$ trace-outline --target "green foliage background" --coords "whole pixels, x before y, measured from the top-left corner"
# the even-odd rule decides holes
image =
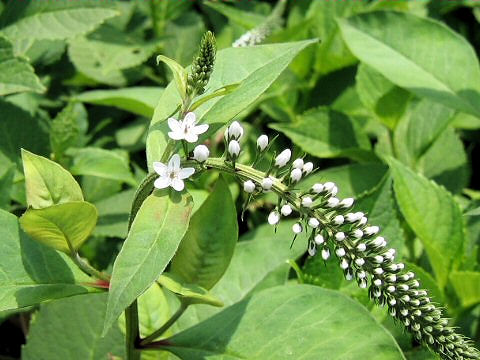
[[[167,67],[154,60],[161,53],[188,67],[206,30],[215,32],[219,53],[206,95],[223,86],[239,82],[238,90],[205,103],[195,112],[213,130],[205,140],[214,156],[223,154],[222,132],[228,120],[241,120],[247,132],[242,141],[242,162],[254,161],[256,138],[262,133],[282,133],[273,150],[295,145],[295,157],[304,154],[321,169],[299,184],[304,189],[316,182],[335,181],[342,197],[356,197],[358,209],[367,213],[372,224],[379,225],[399,257],[410,267],[463,334],[480,344],[480,195],[478,165],[480,117],[480,68],[478,58],[480,9],[475,1],[356,1],[288,0],[283,20],[262,46],[232,49],[231,44],[244,33],[265,22],[274,4],[261,1],[200,1],[172,0],[104,1],[0,1],[0,334],[0,356],[30,359],[104,359],[110,355],[124,357],[123,318],[116,324],[116,314],[106,311],[106,294],[90,294],[89,280],[62,253],[32,241],[20,228],[17,217],[32,207],[21,220],[23,228],[42,215],[43,205],[64,216],[59,226],[74,228],[71,217],[89,211],[90,220],[78,242],[80,253],[98,268],[109,272],[127,234],[128,217],[135,190],[154,160],[159,160],[166,143],[163,120],[177,108],[179,98]],[[234,219],[239,218],[244,197],[234,180],[207,173],[188,183],[192,227],[176,229],[179,240],[187,233],[169,269],[206,288],[225,305],[223,309],[202,304],[191,307],[169,332],[181,347],[142,355],[145,359],[227,357],[234,354],[261,359],[279,359],[294,348],[303,350],[296,355],[314,358],[433,359],[437,356],[420,346],[382,309],[374,308],[364,291],[347,282],[335,261],[325,263],[318,257],[306,258],[306,240],[300,237],[290,250],[291,224],[282,221],[276,233],[263,223],[276,200],[267,194],[251,204],[238,228]],[[178,306],[172,293],[153,285],[139,299],[142,337],[159,328]],[[74,179],[63,174],[73,186],[48,191],[59,196],[38,198],[27,204],[27,189],[45,184],[26,184],[24,172],[52,173],[46,184],[56,180],[58,168],[44,169],[33,154],[50,158],[69,171],[81,185],[78,190]],[[218,264],[198,274],[195,267],[209,253],[225,255],[226,264]],[[216,246],[204,245],[211,236],[206,227],[222,217]],[[179,245],[172,240],[167,255],[156,266],[165,268]],[[142,293],[146,274],[142,271],[132,286]],[[115,325],[101,338],[105,315]],[[126,244],[142,251],[134,231]],[[165,198],[151,198],[148,207],[165,206]],[[186,210],[171,208],[171,224]],[[155,241],[160,241],[168,229],[159,229]],[[285,263],[297,261],[297,272]],[[192,254],[186,244],[202,250]],[[75,207],[61,203],[75,201]]]

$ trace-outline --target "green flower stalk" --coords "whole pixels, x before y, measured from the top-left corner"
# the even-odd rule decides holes
[[[192,99],[195,95],[199,95],[203,94],[210,78],[211,72],[212,74],[216,53],[216,41],[212,32],[208,31],[204,35],[201,41],[199,52],[193,61],[187,81],[187,93]]]

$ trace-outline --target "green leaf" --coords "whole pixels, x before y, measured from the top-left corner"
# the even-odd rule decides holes
[[[80,94],[75,97],[76,100],[92,104],[109,106],[113,106],[126,111],[151,118],[153,114],[154,110],[163,91],[163,89],[159,87],[133,87],[120,89],[102,90],[98,90],[88,91]]]
[[[106,4],[98,4],[98,2],[88,0],[79,2],[60,1],[56,2],[26,2],[21,4],[9,3],[0,16],[0,33],[18,43],[31,43],[35,40],[46,39],[70,39],[74,37],[91,31],[107,19],[119,14],[116,10],[111,8],[107,8]]]
[[[27,202],[28,206],[37,209],[45,208],[53,205],[75,201],[83,201],[83,197],[81,189],[79,185],[70,173],[58,164],[50,160],[22,149],[22,157],[25,179]]]
[[[217,53],[214,71],[212,73],[208,86],[210,90],[205,93],[205,97],[216,89],[232,84],[241,83],[236,90],[222,97],[215,98],[204,104],[196,110],[197,117],[202,122],[212,124],[209,130],[210,134],[229,121],[258,99],[282,72],[297,54],[306,47],[316,42],[316,40],[307,40],[292,43],[276,44],[239,48],[226,48]],[[168,128],[166,121],[176,110],[181,100],[172,82],[164,91],[155,110],[147,140],[147,161],[150,168],[152,163],[160,159],[168,140],[167,136]],[[226,70],[233,68],[237,69],[234,71]]]
[[[230,307],[213,317],[168,339],[168,345],[161,345],[161,349],[166,349],[183,359],[232,359],[236,358],[251,359],[340,359],[344,360],[363,359],[404,359],[401,351],[391,335],[370,316],[369,312],[356,302],[337,292],[306,285],[292,285],[272,288],[261,292]],[[347,334],[355,334],[348,337],[348,347],[345,342]]]
[[[388,161],[393,174],[395,195],[401,211],[409,225],[414,231],[423,244],[435,273],[440,289],[443,289],[447,282],[449,274],[457,266],[462,253],[464,238],[463,219],[460,209],[450,193],[438,185],[406,167],[396,160],[390,158]]]
[[[165,63],[171,71],[173,73],[174,81],[180,96],[183,100],[186,96],[187,80],[187,71],[179,64],[174,60],[167,57],[163,55],[157,55],[157,65],[161,62]]]
[[[204,4],[217,11],[226,17],[231,21],[247,29],[253,28],[262,23],[266,20],[266,17],[257,13],[245,11],[235,7],[236,6],[229,6],[225,4],[218,2],[207,2]]]
[[[383,11],[363,14],[346,19],[337,20],[344,38],[350,49],[359,59],[379,72],[389,80],[399,86],[405,88],[422,97],[426,97],[456,109],[480,116],[480,68],[475,52],[469,43],[462,37],[443,24],[433,20],[404,13]]]
[[[155,281],[165,268],[174,255],[188,227],[191,212],[193,205],[190,195],[173,192],[168,197],[165,191],[161,192],[156,191],[143,202],[135,218],[128,236],[114,264],[104,328],[104,333],[112,326],[123,310],[127,307]]]
[[[17,217],[0,209],[0,234],[1,238],[0,249],[3,259],[0,263],[0,311],[22,308],[37,304],[44,301],[86,293],[90,290],[82,284],[86,284],[92,280],[80,271],[67,256],[32,240],[21,230]]]
[[[10,165],[1,170],[0,171],[0,209],[8,209],[10,204],[10,197],[13,185],[14,178],[15,172],[15,165],[11,164]]]
[[[0,37],[0,95],[4,95],[21,92],[30,91],[38,92],[40,93],[45,91],[45,88],[35,74],[32,66],[23,58],[14,56],[13,52],[12,45],[8,40],[1,36]]]
[[[457,295],[461,301],[462,306],[466,308],[480,303],[480,272],[464,271],[453,271],[450,275],[450,280],[455,290]]]
[[[74,249],[78,249],[88,237],[93,230],[97,220],[97,210],[92,204],[82,201],[77,201],[59,204],[40,209],[29,209],[24,213],[20,219],[20,223],[24,231],[35,240],[46,245],[69,254],[71,253],[70,246]]]
[[[349,118],[348,116],[336,111],[320,108],[306,113],[300,117],[296,122],[289,124],[269,124],[270,127],[283,133],[304,151],[320,158],[343,157],[350,157],[354,159],[367,159],[373,157],[369,153],[370,147],[370,143],[367,136],[356,122]]]
[[[83,360],[87,359],[98,360],[113,359],[113,356],[125,357],[124,338],[118,326],[114,326],[104,338],[101,335],[106,306],[107,294],[92,294],[65,299],[42,305],[40,311],[34,316],[27,339],[27,343],[22,350],[22,359],[29,360],[47,359],[52,360]]]
[[[181,278],[173,274],[164,273],[158,278],[158,283],[165,288],[174,293],[182,299],[182,302],[190,304],[205,304],[214,306],[218,307],[222,307],[224,304],[213,296],[204,288],[195,284],[184,283]]]
[[[208,290],[214,286],[226,271],[232,257],[238,237],[238,226],[236,209],[226,181],[220,177],[210,195],[197,212],[193,215],[188,229],[172,262],[170,273],[180,276],[186,283],[196,284]]]
[[[73,175],[88,175],[97,177],[125,182],[133,186],[138,185],[130,170],[127,156],[123,156],[120,152],[98,148],[86,147],[87,148],[75,149],[76,150],[71,149],[68,154],[73,156],[73,163],[70,169]]]
[[[82,104],[77,104],[71,101],[62,111],[58,113],[56,117],[52,120],[50,128],[50,143],[54,156],[57,161],[61,160],[66,150],[71,147],[79,145],[80,126],[79,119],[86,114],[86,111]]]

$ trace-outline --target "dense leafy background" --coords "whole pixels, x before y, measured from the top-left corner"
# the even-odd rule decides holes
[[[163,54],[188,67],[207,28],[216,33],[219,51],[207,94],[225,85],[240,83],[234,92],[201,105],[197,114],[212,126],[207,141],[213,155],[223,153],[222,126],[233,118],[244,121],[243,160],[253,160],[255,138],[261,133],[282,133],[273,150],[295,145],[297,155],[305,154],[321,169],[302,183],[303,188],[327,179],[338,183],[341,197],[356,196],[359,209],[366,212],[439,303],[443,303],[458,330],[480,344],[480,182],[476,159],[480,148],[480,68],[477,54],[480,48],[480,10],[475,1],[353,1],[288,0],[283,27],[276,29],[261,47],[232,49],[230,44],[248,30],[264,22],[274,5],[263,1],[92,1],[4,1],[0,2],[0,268],[0,357],[8,359],[102,359],[108,356],[123,356],[123,317],[117,324],[116,317],[139,294],[141,332],[144,337],[162,325],[178,305],[172,292],[151,283],[173,258],[169,271],[210,291],[208,297],[185,286],[182,294],[202,304],[192,306],[171,330],[174,354],[186,359],[207,355],[221,359],[240,353],[243,357],[281,359],[284,354],[317,358],[436,359],[367,299],[366,293],[344,280],[336,262],[304,257],[305,241],[301,237],[290,250],[291,224],[283,221],[276,232],[264,223],[273,199],[269,196],[256,200],[236,227],[244,197],[234,180],[206,173],[187,185],[190,194],[175,202],[155,193],[144,203],[127,239],[128,216],[135,189],[148,170],[148,161],[158,160],[165,145],[164,119],[177,107],[178,95],[167,67],[155,64],[156,55]],[[112,304],[104,294],[90,294],[89,281],[64,254],[33,241],[29,227],[39,222],[48,223],[58,250],[65,251],[64,236],[75,236],[82,255],[98,268],[115,274]],[[79,229],[71,219],[70,214],[87,213],[90,228]],[[174,356],[164,352],[144,353],[144,359],[165,359]],[[191,217],[189,229],[173,226],[180,217]],[[286,261],[296,260],[301,272],[293,272]],[[49,158],[73,174],[74,178],[53,162],[46,162],[33,154]],[[154,221],[160,212],[169,226]],[[37,199],[30,189],[44,189]],[[224,309],[204,304],[223,302]],[[112,265],[127,237],[116,264]],[[58,180],[58,187],[45,186]]]

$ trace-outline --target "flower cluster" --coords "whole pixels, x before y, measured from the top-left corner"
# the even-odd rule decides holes
[[[203,37],[200,46],[199,54],[194,58],[187,81],[187,93],[190,95],[200,95],[204,93],[207,84],[212,73],[216,55],[216,41],[212,32],[208,31]]]

